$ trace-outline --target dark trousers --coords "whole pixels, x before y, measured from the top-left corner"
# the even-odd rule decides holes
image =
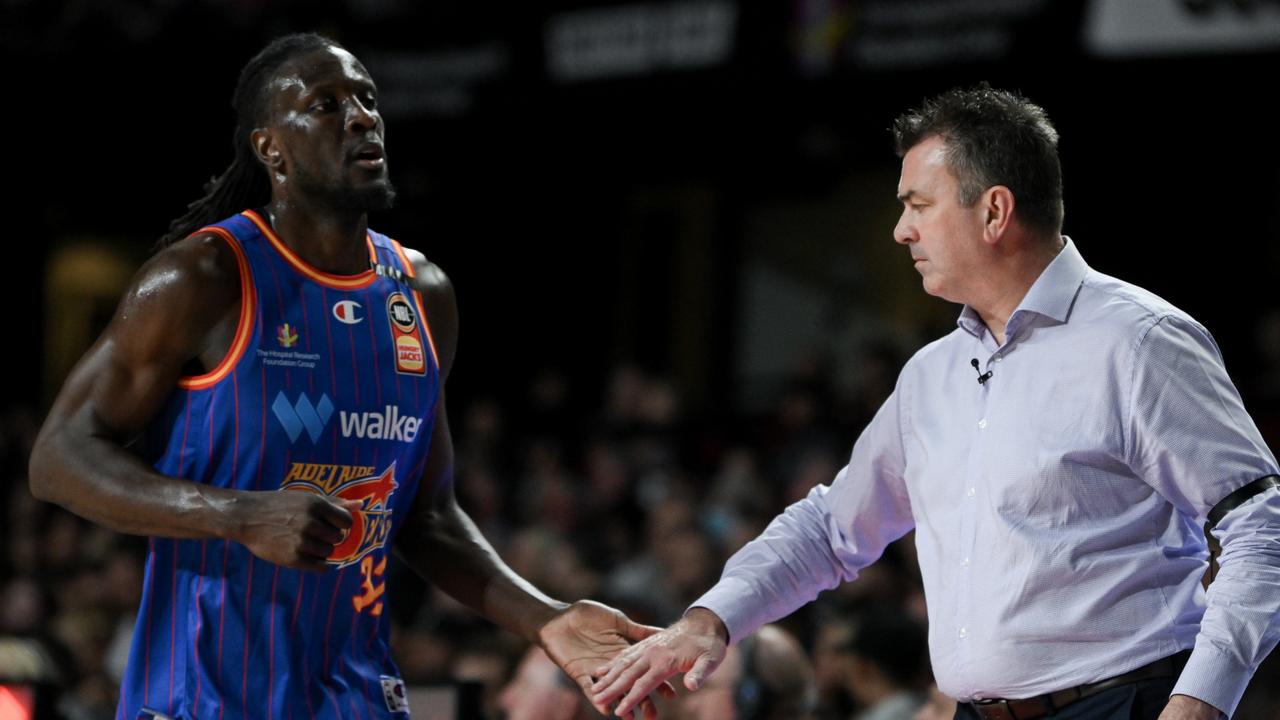
[[[1042,716],[1043,720],[1156,720],[1167,703],[1177,678],[1155,678],[1122,685],[1075,702],[1056,712]],[[981,720],[976,710],[967,703],[959,703],[954,718],[958,720]]]

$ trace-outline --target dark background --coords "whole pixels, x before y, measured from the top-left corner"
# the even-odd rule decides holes
[[[240,67],[273,36],[302,29],[327,33],[362,59],[378,83],[398,206],[369,223],[439,263],[454,281],[461,313],[460,347],[448,390],[461,503],[513,568],[557,598],[598,597],[649,623],[667,624],[716,579],[725,559],[783,507],[834,475],[911,351],[952,329],[959,308],[926,295],[904,249],[892,241],[899,167],[888,130],[896,115],[943,89],[980,82],[1019,90],[1045,108],[1060,132],[1066,194],[1066,229],[1091,267],[1147,288],[1197,317],[1214,335],[1248,409],[1273,449],[1280,440],[1280,158],[1273,115],[1280,68],[1280,0],[858,0],[476,3],[112,0],[0,0],[6,222],[9,247],[8,376],[0,391],[0,636],[33,637],[59,657],[58,710],[65,718],[110,718],[142,581],[143,540],[115,535],[32,498],[26,489],[29,446],[65,374],[106,324],[127,281],[171,222],[232,159],[230,98]],[[389,590],[394,658],[410,685],[479,683],[486,718],[514,712],[499,697],[526,648],[393,565]],[[917,625],[924,620],[923,596],[909,538],[852,581],[782,621],[816,665],[821,718],[845,719],[862,704],[844,663],[862,611],[882,603]],[[1275,720],[1280,660],[1258,673],[1236,717]],[[1156,46],[1142,41],[1175,25],[1184,34]],[[924,663],[924,648],[890,642]]]
[[[1066,189],[1066,228],[1093,267],[1149,288],[1199,318],[1218,338],[1233,374],[1248,378],[1261,371],[1254,348],[1254,324],[1273,301],[1280,255],[1280,154],[1269,109],[1280,64],[1274,52],[1226,50],[1125,58],[1097,57],[1084,39],[1087,5],[1075,2],[1024,2],[1033,9],[1007,22],[1008,46],[996,56],[907,62],[885,69],[857,62],[849,49],[868,34],[868,3],[829,3],[848,22],[826,70],[806,71],[798,59],[799,3],[741,4],[728,56],[722,63],[575,82],[549,77],[545,29],[559,15],[607,3],[522,4],[518,9],[470,4],[447,8],[388,2],[376,13],[339,3],[8,3],[5,7],[10,236],[24,259],[14,298],[46,298],[40,269],[59,242],[84,235],[108,238],[136,261],[231,156],[229,99],[239,67],[272,35],[301,28],[326,31],[366,60],[384,93],[413,93],[379,74],[381,57],[498,48],[501,66],[487,78],[438,82],[424,110],[385,109],[392,174],[400,189],[400,206],[370,224],[422,250],[450,274],[459,294],[463,324],[452,398],[510,393],[544,365],[596,382],[614,362],[634,361],[697,388],[695,405],[704,410],[732,404],[740,270],[747,255],[741,218],[754,207],[822,196],[851,173],[875,176],[878,214],[845,228],[848,244],[891,243],[897,166],[887,129],[895,115],[936,91],[981,80],[1019,90],[1045,107],[1060,130]],[[50,378],[38,352],[15,355],[16,377],[43,380],[7,384],[9,399],[41,405],[60,378]],[[698,195],[702,228],[663,212],[627,213],[638,194]],[[701,249],[704,290],[695,309],[680,303],[681,243],[691,236]],[[1274,3],[1171,3],[1210,19],[1228,14],[1274,15]],[[39,348],[44,319],[25,307],[15,334]],[[689,312],[701,313],[695,344],[672,345]],[[450,93],[463,98],[461,109],[437,107]],[[990,19],[944,24],[958,32]],[[919,291],[902,297],[920,304],[934,302]]]

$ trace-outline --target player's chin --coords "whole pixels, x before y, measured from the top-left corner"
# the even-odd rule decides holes
[[[367,182],[357,185],[355,189],[358,204],[364,211],[379,211],[388,210],[395,206],[396,190],[388,178],[384,177],[375,182]]]

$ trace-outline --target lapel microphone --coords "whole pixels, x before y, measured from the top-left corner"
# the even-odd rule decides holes
[[[985,385],[985,382],[992,378],[993,372],[989,370],[985,373],[981,373],[979,360],[976,357],[970,360],[972,366],[978,374],[977,381],[980,385]]]

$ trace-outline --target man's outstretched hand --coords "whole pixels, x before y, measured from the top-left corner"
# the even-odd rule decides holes
[[[574,603],[560,612],[538,631],[538,641],[549,657],[579,686],[599,713],[610,715],[608,704],[596,702],[592,695],[594,672],[614,659],[619,653],[651,636],[662,632],[660,628],[634,623],[619,611],[594,601],[583,600]],[[629,707],[638,706],[646,720],[656,718],[656,707],[650,694],[655,691],[669,698],[675,697],[675,690],[666,682],[654,685]]]
[[[684,684],[691,691],[697,690],[725,658],[728,636],[727,629],[718,616],[703,608],[694,608],[669,628],[654,634],[625,650],[609,663],[592,669],[599,679],[589,697],[598,710],[619,698],[617,712],[620,716],[646,700],[654,690],[668,685],[667,680],[676,673],[685,673]]]

